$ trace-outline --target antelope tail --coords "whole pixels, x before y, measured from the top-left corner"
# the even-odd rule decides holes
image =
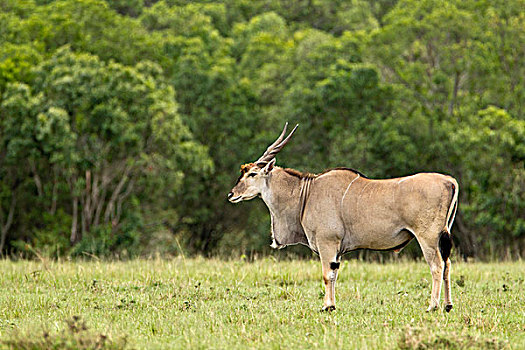
[[[452,197],[452,198],[448,211],[446,219],[446,227],[450,233],[453,222],[457,211],[459,187],[457,181],[453,179],[451,183]]]
[[[443,260],[446,262],[449,258],[452,246],[452,239],[450,231],[456,214],[457,208],[458,192],[458,185],[456,180],[452,180],[450,184],[451,185],[452,197],[446,217],[445,226],[440,234],[439,245],[440,252]]]

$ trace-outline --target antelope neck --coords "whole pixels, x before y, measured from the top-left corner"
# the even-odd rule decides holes
[[[286,172],[279,168],[277,168],[270,176],[266,184],[266,191],[263,192],[261,197],[269,208],[271,212],[280,216],[283,215],[296,215],[299,220],[300,224],[303,217],[306,204],[310,191],[311,183],[314,178],[306,177],[300,178],[286,173]],[[299,188],[299,199],[296,195],[290,196],[289,193],[294,193]],[[282,189],[287,187],[291,189],[284,191]],[[294,190],[287,186],[293,186]],[[298,214],[292,214],[294,210]]]

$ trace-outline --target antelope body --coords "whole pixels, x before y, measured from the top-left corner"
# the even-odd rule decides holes
[[[255,163],[246,164],[241,167],[241,177],[228,196],[230,202],[235,203],[261,196],[268,207],[271,215],[272,247],[279,248],[295,244],[304,244],[320,256],[325,290],[323,310],[335,310],[335,286],[341,257],[344,253],[359,249],[384,250],[400,250],[414,238],[416,238],[430,267],[432,278],[432,292],[428,311],[438,308],[442,279],[445,286],[445,311],[452,310],[450,283],[450,256],[451,242],[450,229],[457,209],[458,187],[457,181],[449,176],[436,173],[422,173],[400,178],[377,180],[369,179],[355,170],[344,168],[337,168],[318,174],[302,173],[292,169],[285,169],[275,166],[275,156],[290,139],[297,127],[283,140],[286,130],[286,124],[282,134]]]

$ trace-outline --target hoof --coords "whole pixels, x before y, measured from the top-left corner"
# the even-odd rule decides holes
[[[437,310],[439,308],[436,306],[429,306],[429,308],[425,311],[428,312],[432,312]]]
[[[333,305],[329,305],[331,306],[323,306],[321,310],[321,312],[327,312],[325,311],[331,312],[335,310],[337,308]]]
[[[453,306],[451,303],[450,305],[447,305],[445,306],[445,310],[447,313],[451,311],[453,307]]]

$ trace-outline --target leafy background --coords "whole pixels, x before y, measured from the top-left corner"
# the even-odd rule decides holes
[[[173,0],[100,1],[0,0],[0,252],[13,256],[47,255],[52,257],[86,255],[126,257],[157,254],[256,255],[269,253],[269,219],[265,205],[258,200],[234,207],[225,200],[241,164],[256,159],[275,138],[286,121],[301,124],[295,138],[279,156],[278,164],[314,172],[337,166],[351,166],[372,177],[396,177],[422,171],[436,171],[454,175],[460,182],[460,205],[453,234],[460,256],[486,259],[523,257],[525,252],[525,1],[312,0],[308,1],[263,0],[197,1]],[[295,248],[288,254],[309,255],[307,249]],[[418,250],[412,246],[408,251],[417,256]]]

